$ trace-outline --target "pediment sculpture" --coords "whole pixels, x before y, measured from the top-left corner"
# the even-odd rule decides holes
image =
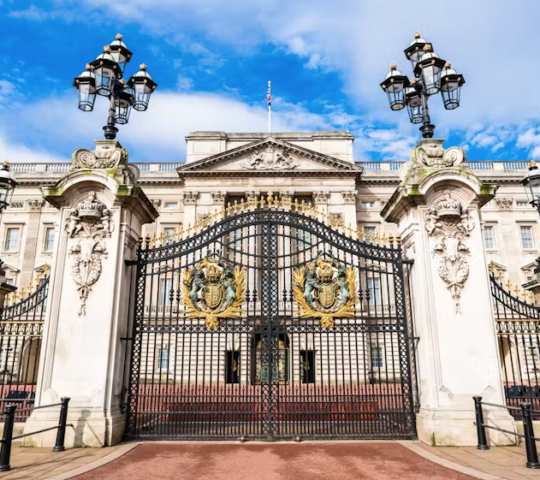
[[[272,145],[269,145],[265,148],[254,153],[247,159],[240,164],[241,167],[252,170],[290,170],[299,166],[299,164],[289,151],[285,149],[276,147]]]
[[[72,268],[72,277],[77,286],[81,303],[78,315],[86,315],[86,302],[93,285],[98,281],[102,271],[102,259],[107,258],[108,253],[104,240],[110,237],[114,227],[111,213],[105,204],[98,199],[96,193],[92,191],[88,194],[87,198],[78,203],[75,209],[71,211],[65,225],[65,229],[69,238],[78,240],[69,250],[69,256],[73,257],[74,261]]]
[[[453,198],[448,190],[444,192],[444,197],[433,204],[426,214],[426,222],[425,227],[429,236],[436,241],[432,250],[433,257],[439,258],[438,272],[439,276],[446,284],[455,303],[457,313],[461,313],[460,304],[461,294],[470,271],[468,260],[471,251],[464,241],[469,236],[475,225],[468,212],[459,201]]]

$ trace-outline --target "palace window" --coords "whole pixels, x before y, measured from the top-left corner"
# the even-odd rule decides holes
[[[375,202],[371,201],[367,201],[369,202],[362,202],[362,208],[375,208]]]
[[[164,207],[166,209],[174,209],[178,208],[178,202],[165,202]]]
[[[366,227],[364,227],[363,230],[365,234],[365,239],[368,243],[369,242],[373,243],[376,235],[376,227],[368,226]]]
[[[268,364],[267,339],[262,339],[260,333],[253,337],[254,344],[253,367],[253,372],[254,384],[268,384],[270,375],[274,384],[288,384],[289,375],[288,368],[288,349],[289,351],[288,337],[282,334],[272,339],[273,361],[271,368]]]
[[[372,345],[370,350],[371,358],[371,368],[374,369],[378,369],[383,368],[384,364],[383,351],[382,347],[377,345]]]
[[[482,231],[483,233],[484,245],[486,249],[494,249],[495,247],[494,230],[493,226],[485,226]]]
[[[377,305],[381,305],[381,283],[380,278],[376,277],[369,277],[367,280],[367,284],[369,296],[369,301]]]
[[[8,228],[6,233],[5,246],[4,250],[7,252],[17,252],[19,247],[19,242],[20,228]]]
[[[167,348],[161,348],[163,349],[159,349],[158,353],[157,364],[157,370],[159,371],[168,370],[169,364],[169,349]]]
[[[519,208],[523,208],[528,207],[530,206],[529,202],[525,201],[516,201],[516,206]]]
[[[164,241],[167,243],[173,243],[174,241],[174,237],[175,231],[174,227],[167,227],[163,228],[163,233]]]
[[[44,250],[46,252],[52,252],[54,248],[55,238],[55,229],[52,227],[47,227],[45,231],[45,235]]]
[[[301,373],[302,383],[305,384],[315,383],[315,351],[311,350],[300,351],[301,369]]]
[[[522,246],[525,249],[532,249],[534,248],[534,244],[532,230],[532,226],[521,226],[520,229],[521,234]]]
[[[171,306],[171,298],[173,294],[173,278],[161,278],[159,285],[159,306]]]
[[[225,383],[230,384],[236,384],[240,383],[240,351],[225,351]]]

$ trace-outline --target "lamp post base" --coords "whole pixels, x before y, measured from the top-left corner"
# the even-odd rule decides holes
[[[118,131],[118,128],[115,127],[110,125],[106,125],[108,126],[104,126],[103,129],[105,133],[105,138],[108,140],[114,140]]]
[[[422,134],[423,138],[433,138],[434,134],[435,126],[431,124],[424,124],[423,126],[419,128]]]

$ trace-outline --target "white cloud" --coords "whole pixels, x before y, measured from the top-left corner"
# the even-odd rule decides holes
[[[32,149],[20,144],[14,142],[7,138],[0,132],[0,150],[4,158],[1,160],[7,160],[11,163],[30,162],[30,163],[37,162],[60,162],[67,160],[58,155],[52,154],[42,149]]]

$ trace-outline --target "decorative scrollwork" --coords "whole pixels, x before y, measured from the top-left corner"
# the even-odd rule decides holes
[[[187,308],[188,317],[193,319],[204,318],[207,329],[214,330],[219,326],[219,319],[241,318],[242,312],[242,305],[245,300],[246,292],[245,271],[239,267],[232,268],[224,258],[215,254],[209,254],[193,268],[183,271],[181,303]]]
[[[349,267],[328,255],[320,254],[317,259],[306,266],[293,271],[293,286],[294,298],[300,310],[299,318],[320,318],[321,324],[327,330],[334,326],[334,319],[354,316],[354,307],[358,300],[358,285],[356,272],[353,267]]]
[[[86,311],[86,302],[92,287],[98,280],[102,271],[102,258],[107,258],[107,250],[103,240],[111,236],[113,225],[111,218],[111,213],[104,203],[98,200],[95,192],[90,192],[85,200],[81,201],[70,214],[65,227],[68,237],[78,239],[77,243],[70,248],[69,255],[74,257],[74,262],[72,268],[72,276],[78,288],[81,303],[79,315],[84,315]]]

